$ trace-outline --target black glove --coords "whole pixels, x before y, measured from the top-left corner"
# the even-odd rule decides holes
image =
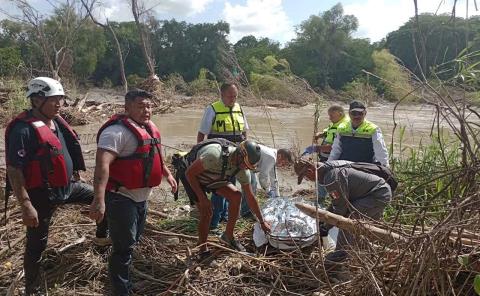
[[[328,236],[329,229],[328,228],[326,224],[322,222],[320,222],[319,225],[318,229],[320,236],[320,237],[324,237]]]

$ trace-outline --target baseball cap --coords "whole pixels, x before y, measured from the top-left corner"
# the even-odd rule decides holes
[[[354,101],[350,103],[349,107],[349,111],[359,111],[361,112],[365,110],[366,108],[364,104],[362,102],[358,101]]]

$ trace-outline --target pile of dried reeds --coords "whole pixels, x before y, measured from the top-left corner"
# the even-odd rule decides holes
[[[212,252],[211,256],[200,262],[197,257],[195,222],[192,218],[181,216],[173,219],[158,209],[163,206],[151,204],[151,209],[142,241],[136,248],[131,271],[135,285],[134,291],[138,295],[178,294],[187,295],[277,295],[304,295],[319,291],[326,285],[322,277],[321,255],[316,248],[283,252],[267,248],[254,249],[251,239],[251,227],[253,222],[244,221],[242,227],[238,232],[241,241],[248,246],[248,250],[255,253],[241,254],[221,246],[216,237],[210,237],[208,243]],[[90,241],[96,227],[86,216],[86,207],[74,206],[61,206],[57,211],[51,223],[48,248],[42,260],[44,286],[49,288],[49,295],[80,295],[107,294],[110,290],[107,275],[107,259],[109,255],[109,248],[94,247]],[[9,291],[7,295],[17,295],[23,286],[22,269],[23,244],[25,236],[21,220],[21,214],[11,202],[8,224],[1,227],[0,246],[0,290]]]

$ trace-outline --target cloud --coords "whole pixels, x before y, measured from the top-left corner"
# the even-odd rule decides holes
[[[277,40],[283,43],[290,40],[294,37],[294,30],[290,20],[284,10],[282,4],[282,0],[247,0],[245,5],[236,4],[234,5],[229,2],[225,3],[223,14],[224,20],[230,24],[230,41],[235,42],[247,35],[253,35],[257,37],[266,37]]]
[[[344,14],[354,14],[359,19],[359,28],[356,34],[357,37],[369,38],[373,41],[377,41],[385,37],[390,32],[396,30],[410,19],[415,13],[413,1],[408,1],[407,5],[405,1],[391,0],[367,0],[360,2],[344,5]],[[451,13],[453,5],[453,0],[423,0],[418,2],[418,7],[419,13]],[[463,0],[457,4],[457,16],[465,17],[466,8]],[[474,11],[473,7],[470,7],[470,15],[479,13]]]
[[[199,14],[205,11],[206,7],[215,0],[168,0],[164,1],[158,0],[139,0],[139,4],[143,3],[145,8],[151,8],[156,16],[160,18],[164,17],[164,16],[181,18]],[[103,11],[100,15],[104,15],[111,20],[116,21],[131,21],[133,18],[131,10],[130,1],[108,0],[104,2]]]

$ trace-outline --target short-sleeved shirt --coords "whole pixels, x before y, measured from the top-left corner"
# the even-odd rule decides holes
[[[206,135],[210,134],[213,122],[215,118],[215,112],[212,106],[210,105],[209,104],[206,108],[198,131],[203,134]],[[243,114],[244,122],[244,129],[242,132],[246,131],[250,128],[249,127],[245,114]]]
[[[233,152],[235,151],[236,147],[229,147],[229,158],[227,162],[227,166],[225,172],[225,178],[221,180],[221,175],[223,163],[222,148],[220,144],[210,144],[203,147],[198,151],[197,155],[197,159],[201,160],[203,166],[206,171],[198,176],[199,181],[201,185],[206,186],[218,181],[227,180],[236,173],[235,177],[236,177],[240,184],[250,184],[251,181],[250,172],[249,170],[239,170],[238,166],[232,163]]]
[[[121,124],[115,124],[110,126],[109,126],[103,130],[99,137],[97,147],[106,150],[116,153],[120,157],[126,157],[134,154],[138,146],[138,142],[136,136],[128,128]],[[152,192],[152,188],[149,187],[133,189],[128,189],[122,186],[121,185],[116,193],[122,194],[136,202],[141,202],[147,200]]]
[[[11,166],[21,169],[25,169],[32,160],[40,146],[34,128],[25,122],[19,121],[14,124],[14,125],[10,131],[8,141],[8,148],[7,163]],[[62,153],[64,157],[68,180],[71,179],[73,171],[73,164],[72,159],[67,147],[65,139],[57,123],[53,121],[55,125],[55,131],[51,131],[59,138],[62,148],[61,154]],[[65,199],[68,196],[70,189],[69,183],[66,187],[57,187],[51,188],[52,196],[48,197],[53,201],[57,201]]]

